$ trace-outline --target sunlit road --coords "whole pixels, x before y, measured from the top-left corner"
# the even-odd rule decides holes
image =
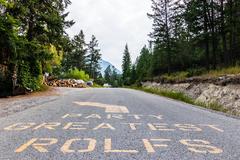
[[[0,160],[61,160],[130,160],[240,160],[240,120],[232,118],[183,103],[138,91],[126,89],[66,89],[62,88],[62,94],[56,100],[42,104],[8,116],[0,118]]]

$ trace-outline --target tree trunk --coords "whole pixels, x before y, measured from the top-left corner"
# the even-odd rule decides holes
[[[221,30],[222,44],[223,48],[222,53],[222,61],[226,67],[229,63],[229,58],[227,52],[227,43],[226,38],[225,23],[225,15],[224,4],[224,0],[221,0],[221,12],[220,10],[221,14]]]
[[[216,59],[216,43],[215,28],[215,19],[214,8],[214,4],[213,0],[211,0],[211,24],[212,40],[212,59],[213,69],[216,69],[216,62],[217,64]]]
[[[169,18],[168,15],[168,4],[167,0],[163,1],[165,2],[165,18],[166,32],[167,47],[167,54],[168,68],[168,74],[172,73],[171,72],[171,58],[170,43],[170,39],[169,35],[170,37],[169,33],[168,18]]]
[[[231,0],[229,0],[230,13],[229,17],[230,15],[229,19],[230,17],[230,25],[229,23],[230,27],[230,36],[229,47],[230,45],[229,51],[231,64],[233,65],[234,58],[233,57],[233,41],[234,37],[233,33],[234,35],[233,22],[233,1]]]
[[[208,25],[207,10],[207,4],[206,0],[203,0],[204,16],[204,37],[205,41],[204,39],[205,43],[205,61],[207,70],[208,70],[210,69],[209,64],[209,40]]]

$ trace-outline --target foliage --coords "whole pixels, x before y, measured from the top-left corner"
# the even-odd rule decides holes
[[[208,72],[200,76],[207,77],[217,77],[230,74],[240,74],[240,66],[237,65],[237,66],[232,67],[222,68],[215,70],[211,70]]]
[[[36,91],[37,90],[39,90],[43,80],[43,77],[38,73],[42,73],[41,72],[40,62],[38,65],[35,66],[34,64],[35,75],[31,74],[31,72],[30,70],[34,68],[30,68],[30,64],[25,62],[24,62],[20,64],[19,65],[18,73],[19,79],[19,83],[20,83],[22,87],[27,88],[29,88]]]
[[[136,82],[137,78],[136,66],[134,65],[132,65],[131,72],[130,83],[133,84]]]
[[[87,69],[87,61],[86,57],[87,51],[87,45],[85,41],[85,36],[82,30],[81,30],[79,34],[75,36],[74,37],[71,41],[69,39],[68,41],[70,42],[67,42],[70,47],[70,51],[65,53],[64,62],[63,61],[66,72],[67,70],[76,68],[80,70],[84,70]]]
[[[118,75],[115,68],[113,71],[110,65],[106,68],[104,76],[104,82],[105,82],[109,84],[113,87],[118,87],[122,86],[122,79],[121,75]]]
[[[214,77],[226,74],[239,74],[240,48],[240,32],[236,32],[240,29],[240,16],[238,16],[240,8],[240,4],[238,0],[230,0],[232,1],[222,0],[219,1],[215,0],[188,0],[184,1],[180,0],[152,0],[152,13],[148,13],[148,17],[152,20],[152,31],[149,35],[151,39],[149,42],[149,47],[144,46],[140,54],[136,61],[136,67],[137,81],[134,83],[138,83],[147,79],[156,79],[152,77],[157,77],[157,79],[165,79],[171,81],[181,80],[193,76],[203,76]]]
[[[99,69],[100,71],[100,66],[99,61],[101,58],[100,49],[98,49],[98,41],[94,35],[93,35],[89,44],[88,45],[88,49],[89,55],[87,57],[87,70],[86,68],[87,73],[92,77],[90,78],[96,79],[98,78],[100,74]]]
[[[6,66],[7,71],[1,71],[2,78],[11,84],[11,87],[4,88],[4,91],[8,92],[9,96],[13,91],[14,87],[12,81],[13,77],[17,78],[17,85],[34,90],[39,90],[43,82],[42,79],[42,74],[45,72],[52,72],[53,68],[56,68],[60,66],[63,53],[63,45],[61,43],[65,33],[63,30],[73,25],[73,21],[67,21],[66,18],[68,14],[63,12],[70,3],[70,1],[59,1],[55,0],[51,1],[44,1],[34,0],[26,1],[22,0],[16,1],[12,1],[0,0],[0,6],[1,10],[0,15],[0,66]],[[2,88],[2,83],[0,87]]]
[[[169,74],[165,74],[161,76],[162,78],[168,81],[178,81],[183,80],[189,77],[189,73],[185,71],[180,71],[182,72],[177,72]]]
[[[104,85],[106,81],[105,80],[102,76],[101,74],[97,79],[94,80],[95,84],[94,82],[94,85],[97,84],[101,86],[103,86]]]
[[[145,46],[144,46],[141,51],[140,56],[138,58],[136,64],[137,62],[136,69],[136,75],[137,73],[136,78],[137,76],[136,80],[138,81],[142,81],[146,78],[151,76],[151,67],[152,55],[150,53],[149,49]]]
[[[89,75],[85,73],[86,72],[82,70],[78,70],[77,68],[73,69],[72,69],[68,72],[63,75],[62,78],[76,79],[79,80],[89,81],[90,79]]]
[[[122,73],[123,82],[125,85],[129,85],[131,84],[130,80],[131,82],[131,68],[132,62],[131,64],[131,59],[128,47],[128,45],[125,46],[125,47],[122,64],[122,68],[123,74]]]
[[[149,93],[155,94],[166,97],[182,101],[190,104],[194,104],[194,100],[190,98],[184,94],[180,92],[175,92],[167,90],[164,90],[152,88],[141,87],[143,88],[137,88],[135,89],[139,89]]]
[[[240,74],[240,67],[238,66],[233,66],[235,67],[218,68],[220,69],[213,70],[209,70],[209,71],[202,69],[190,69],[186,71],[176,72],[169,74],[164,74],[160,77],[162,78],[169,81],[178,81],[183,80],[187,78],[195,76],[199,76],[209,78],[215,78],[226,75],[233,74]]]

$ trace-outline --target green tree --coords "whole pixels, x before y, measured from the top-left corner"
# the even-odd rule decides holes
[[[153,20],[153,30],[151,34],[150,32],[150,36],[153,40],[155,44],[156,49],[155,52],[157,54],[163,54],[162,58],[165,57],[166,61],[165,63],[167,68],[168,73],[172,72],[171,71],[172,59],[171,40],[172,26],[171,20],[172,16],[171,11],[173,3],[171,0],[152,0],[152,9],[153,13],[152,14],[148,14],[148,17]],[[157,48],[161,48],[162,49],[157,49]]]
[[[64,14],[65,9],[70,3],[70,1],[41,1],[37,0],[25,1],[21,0],[17,1],[8,1],[0,0],[1,6],[0,32],[4,32],[0,39],[0,43],[7,40],[6,44],[0,50],[0,54],[2,58],[1,65],[8,72],[10,83],[13,79],[13,91],[16,86],[16,81],[21,86],[25,88],[30,88],[34,90],[39,89],[42,82],[42,73],[47,70],[48,70],[50,65],[56,66],[60,64],[63,49],[60,42],[65,33],[64,29],[71,26],[74,22],[70,21],[66,21],[67,13]]]
[[[109,65],[104,72],[104,77],[106,82],[110,84],[112,83],[112,75],[113,73],[111,69],[111,66]]]
[[[132,84],[136,83],[137,78],[136,67],[135,65],[132,65],[131,72],[130,83]]]
[[[88,54],[87,59],[88,68],[87,70],[90,76],[95,79],[100,75],[100,71],[99,73],[100,67],[99,61],[101,58],[100,49],[98,49],[98,45],[99,45],[97,40],[95,36],[93,35],[89,44],[88,43],[88,48],[89,56]]]
[[[131,69],[131,59],[128,47],[128,45],[126,45],[125,48],[123,58],[122,65],[122,69],[123,73],[122,75],[124,84],[126,85],[130,85]]]
[[[67,70],[77,68],[79,70],[86,70],[87,66],[86,61],[87,61],[86,57],[87,51],[87,46],[85,40],[85,36],[82,30],[81,30],[79,34],[75,36],[74,37],[72,41],[70,42],[71,48],[65,55],[64,60],[65,69]]]
[[[140,81],[145,80],[143,79],[151,76],[151,75],[150,71],[151,72],[150,68],[151,70],[152,61],[152,57],[151,53],[150,53],[148,48],[145,46],[141,49],[140,55],[136,63],[136,68],[137,80]]]

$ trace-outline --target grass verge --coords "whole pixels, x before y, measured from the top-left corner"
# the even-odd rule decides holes
[[[160,76],[160,78],[161,78],[167,81],[181,81],[191,77],[196,77],[209,78],[215,78],[226,75],[233,75],[240,74],[240,66],[238,65],[234,66],[233,66],[225,68],[220,68],[213,70],[208,71],[204,69],[190,69],[186,71],[177,72],[169,74],[164,74]],[[156,77],[157,80],[159,77]]]
[[[131,87],[131,89],[140,90],[149,93],[157,95],[166,97],[177,100],[190,104],[200,106],[204,108],[205,108],[221,112],[226,113],[229,111],[229,110],[224,107],[216,102],[207,104],[208,103],[198,102],[196,101],[190,97],[181,92],[178,92],[166,90],[157,89],[153,88],[139,87]]]

